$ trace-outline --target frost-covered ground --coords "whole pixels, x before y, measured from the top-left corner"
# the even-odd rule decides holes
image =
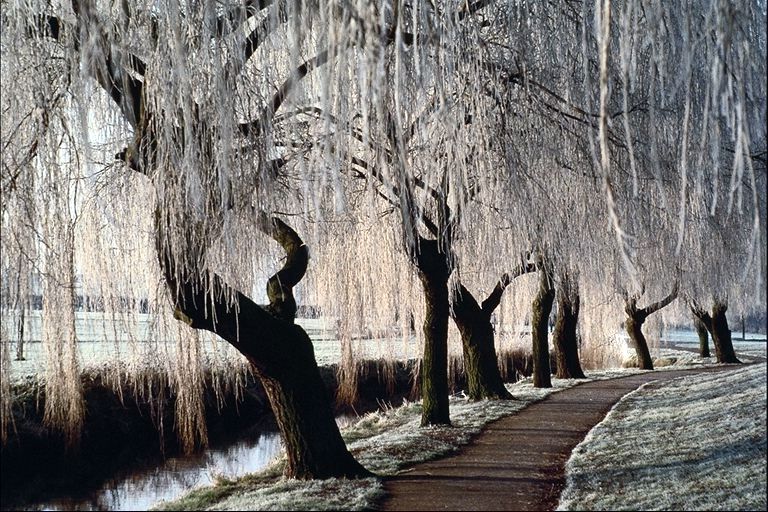
[[[184,335],[172,331],[163,339],[157,339],[152,326],[152,317],[147,314],[133,314],[123,319],[115,320],[97,312],[76,312],[76,328],[80,366],[83,370],[95,372],[101,369],[128,366],[138,369],[162,368],[175,358],[178,348],[177,338]],[[14,328],[19,318],[5,312],[0,319],[1,326],[11,343],[10,379],[15,380],[44,372],[45,360],[44,348],[42,342],[42,325],[41,312],[36,310],[27,314],[25,332],[24,361],[16,361],[16,333]],[[318,365],[338,364],[341,359],[341,346],[332,320],[321,318],[317,319],[299,318],[296,322],[303,327],[312,340]],[[415,338],[398,339],[369,337],[354,341],[360,357],[370,359],[386,358],[405,359],[417,357],[419,353]],[[232,346],[217,337],[201,333],[201,348],[206,364],[219,364],[224,361],[235,363],[244,359]]]
[[[447,454],[465,444],[489,422],[518,411],[529,404],[550,394],[585,381],[553,379],[553,389],[534,389],[529,378],[507,386],[517,400],[510,401],[486,401],[472,402],[461,396],[452,396],[450,404],[453,427],[419,428],[422,406],[418,403],[409,403],[403,406],[365,415],[341,431],[352,453],[365,467],[380,475],[391,475],[410,465]],[[217,485],[194,490],[180,500],[159,505],[161,509],[181,510],[188,509],[237,510],[357,510],[370,507],[382,492],[381,482],[373,478],[353,481],[335,480],[305,482],[283,479],[279,476],[284,462],[279,456],[265,472],[233,480],[222,480]],[[590,380],[611,378],[640,372],[634,368],[587,372]]]
[[[553,389],[533,389],[530,379],[506,385],[518,400],[512,401],[489,401],[471,402],[460,396],[451,396],[451,416],[454,427],[419,429],[421,407],[419,403],[410,403],[401,407],[365,415],[341,431],[355,457],[369,469],[380,475],[391,475],[413,464],[448,454],[467,442],[489,422],[513,413],[551,393],[570,387],[581,381],[553,379]],[[284,462],[279,456],[266,471],[232,480],[222,479],[215,485],[194,490],[175,502],[157,504],[158,508],[170,510],[197,509],[228,510],[356,510],[369,508],[382,493],[380,481],[373,478],[354,481],[336,480],[305,482],[281,479],[280,475]],[[714,358],[702,359],[692,352],[663,349],[660,355],[668,363],[658,371],[715,365]],[[613,369],[586,372],[590,380],[612,378],[640,372],[636,369]],[[765,380],[763,380],[763,410],[765,409]],[[765,415],[763,411],[763,436],[765,436]],[[648,427],[650,432],[658,433],[660,429]],[[765,373],[765,365],[760,365],[761,371]],[[713,411],[718,404],[712,403]]]
[[[766,363],[724,373],[714,373],[676,379],[665,383],[646,385],[624,397],[574,451],[566,466],[567,486],[562,495],[559,510],[766,510]]]

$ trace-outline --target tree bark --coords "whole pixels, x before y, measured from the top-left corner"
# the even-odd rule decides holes
[[[563,276],[563,285],[557,292],[557,313],[553,335],[553,343],[556,353],[556,378],[572,378],[579,379],[586,378],[580,364],[578,352],[578,337],[577,330],[580,304],[580,300],[576,284],[571,282],[569,276]]]
[[[483,310],[468,290],[462,284],[450,312],[459,330],[462,340],[464,367],[467,380],[467,392],[470,400],[493,399],[512,399],[511,395],[504,385],[499,368],[495,349],[493,328],[491,322],[491,313]]]
[[[712,309],[712,313],[710,323],[711,327],[710,331],[715,348],[716,355],[718,363],[740,363],[740,361],[736,356],[733,346],[731,333],[726,316],[727,306],[724,302],[715,302]]]
[[[448,372],[447,339],[449,312],[448,278],[450,271],[446,255],[438,249],[437,241],[421,238],[416,261],[419,277],[425,294],[424,345],[423,358],[420,372],[422,399],[423,403],[421,425],[450,425],[448,394]]]
[[[699,349],[700,357],[705,358],[710,357],[709,340],[709,335],[708,330],[706,326],[698,317],[694,316],[694,326],[698,336],[699,340]]]
[[[551,388],[551,371],[548,341],[548,322],[555,296],[555,292],[548,269],[543,266],[539,269],[540,274],[539,289],[532,305],[532,320],[531,324],[532,334],[533,366],[533,386],[537,388]]]
[[[625,311],[628,317],[625,324],[625,328],[636,351],[639,368],[647,370],[653,370],[653,364],[648,347],[647,342],[642,332],[642,326],[648,317],[652,314],[671,304],[677,298],[679,282],[675,282],[671,293],[663,299],[644,308],[637,308],[637,302],[638,296],[630,296],[625,293]]]
[[[180,264],[177,258],[165,247],[163,226],[158,223],[158,254],[176,307],[176,317],[194,328],[207,330],[215,333],[230,343],[248,359],[263,384],[282,435],[288,460],[285,475],[292,478],[364,477],[372,475],[354,459],[347,449],[334,418],[329,396],[320,376],[310,338],[300,326],[294,324],[295,306],[291,289],[304,275],[308,259],[306,247],[294,231],[278,219],[260,218],[260,227],[282,245],[286,252],[287,260],[281,271],[272,278],[268,287],[270,306],[261,307],[240,292],[228,286],[220,276]]]
[[[692,312],[706,328],[712,338],[718,363],[740,363],[741,361],[736,357],[732,342],[731,334],[726,317],[727,305],[725,302],[716,300],[713,305],[711,314],[703,309],[695,301],[690,300],[689,305]]]
[[[639,368],[646,370],[653,370],[654,368],[647,341],[642,332],[642,326],[646,318],[642,315],[637,314],[628,316],[625,324],[626,330],[630,338],[632,345],[635,349],[638,361]]]

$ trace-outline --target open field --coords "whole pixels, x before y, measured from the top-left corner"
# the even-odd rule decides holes
[[[147,314],[136,314],[122,320],[107,319],[103,313],[88,313],[76,312],[76,328],[81,368],[85,370],[101,368],[117,364],[141,368],[166,367],[176,356],[178,342],[188,342],[178,330],[161,339],[150,339],[152,317]],[[44,372],[45,358],[42,336],[41,311],[32,311],[26,318],[24,354],[24,361],[15,360],[16,341],[15,328],[17,318],[12,315],[3,315],[2,326],[11,343],[11,380]],[[304,328],[313,342],[316,358],[319,365],[339,364],[341,357],[341,346],[331,319],[298,318],[296,322]],[[404,339],[380,338],[372,337],[353,341],[364,359],[377,359],[384,356],[404,360],[417,357],[420,351],[413,336]],[[200,333],[204,358],[209,362],[224,360],[245,360],[232,346],[219,338],[207,333]]]

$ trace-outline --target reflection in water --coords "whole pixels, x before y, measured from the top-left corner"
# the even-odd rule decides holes
[[[259,432],[257,437],[240,440],[224,448],[213,448],[198,456],[178,457],[170,458],[155,468],[138,471],[126,477],[108,482],[100,489],[86,496],[58,499],[32,505],[27,508],[35,510],[146,510],[160,501],[169,501],[177,498],[192,488],[212,484],[217,477],[234,478],[263,469],[282,449],[282,443],[279,432]],[[340,415],[336,419],[338,425],[343,428],[355,421],[356,416]]]
[[[160,501],[174,499],[193,487],[212,484],[217,477],[227,477],[231,478],[258,471],[266,466],[281,449],[280,435],[276,432],[262,432],[256,440],[241,441],[228,447],[220,449],[210,449],[200,456],[170,458],[161,465],[155,468],[136,473],[122,480],[108,483],[88,497],[80,499],[61,499],[38,504],[35,508],[39,510],[145,510]]]

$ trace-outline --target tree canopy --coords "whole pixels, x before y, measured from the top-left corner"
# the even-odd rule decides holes
[[[2,18],[2,241],[3,310],[15,310],[31,291],[30,280],[41,279],[49,422],[76,436],[83,415],[76,344],[75,289],[100,300],[104,311],[135,339],[177,341],[166,365],[180,393],[179,427],[191,446],[206,436],[201,420],[201,344],[215,336],[197,332],[184,300],[211,314],[239,313],[241,297],[275,301],[263,291],[286,247],[269,219],[281,217],[309,248],[310,266],[296,296],[337,320],[347,368],[360,356],[355,341],[366,328],[385,339],[410,336],[410,326],[424,321],[423,298],[417,282],[418,260],[431,243],[444,258],[453,302],[462,285],[484,300],[504,275],[536,254],[545,255],[558,274],[578,275],[584,340],[598,347],[615,333],[623,313],[622,291],[662,298],[678,280],[681,295],[703,304],[725,299],[741,312],[766,310],[766,7],[764,1],[494,1],[246,0],[215,2],[117,2],[79,1],[4,3]],[[524,321],[537,283],[522,276],[496,311],[496,326]],[[151,333],[137,334],[139,301],[149,301]],[[9,332],[3,334],[3,372],[7,372]],[[669,318],[679,320],[690,312],[679,306]],[[22,275],[26,286],[11,285]]]

